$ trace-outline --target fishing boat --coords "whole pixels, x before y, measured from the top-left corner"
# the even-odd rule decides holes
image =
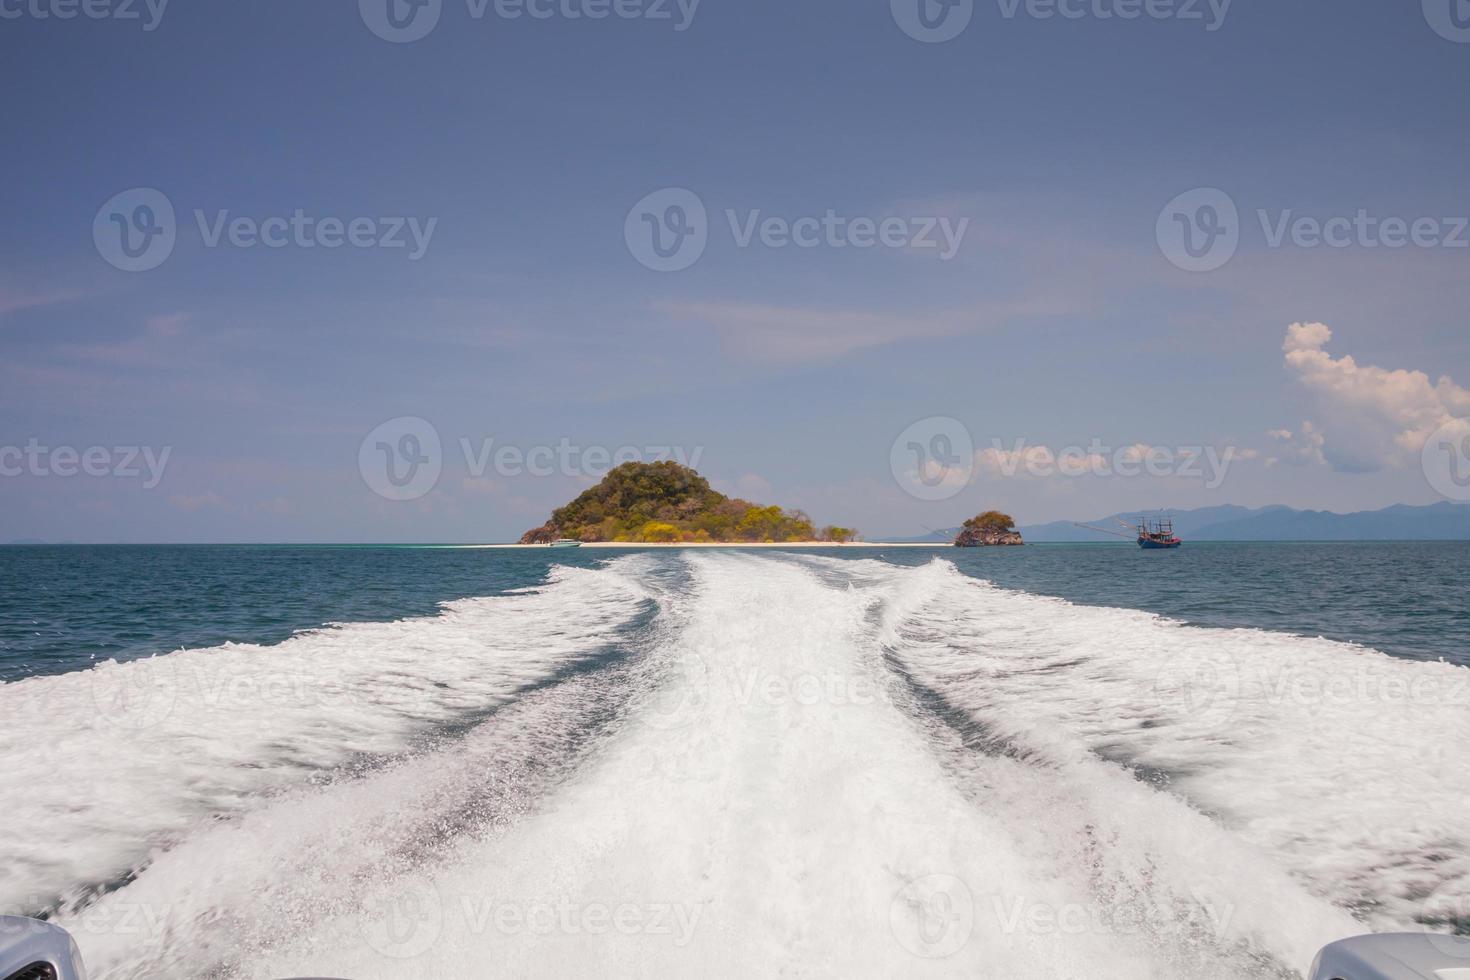
[[[578,548],[582,546],[582,542],[574,539],[557,539],[548,545],[552,548]]]
[[[1136,529],[1138,545],[1144,550],[1163,549],[1172,549],[1181,547],[1183,542],[1174,532],[1171,519],[1163,518],[1151,522],[1142,516]]]
[[[1141,516],[1136,525],[1115,518],[1120,525],[1129,529],[1132,534],[1124,534],[1107,528],[1076,522],[1075,526],[1119,537],[1135,537],[1140,548],[1145,550],[1176,549],[1182,546],[1183,542],[1175,532],[1170,518],[1161,518],[1153,520]]]

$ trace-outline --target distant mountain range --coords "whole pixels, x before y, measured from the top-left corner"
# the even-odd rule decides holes
[[[1264,541],[1287,540],[1314,541],[1385,540],[1470,540],[1470,504],[1439,503],[1425,506],[1397,505],[1379,510],[1342,514],[1277,506],[1254,509],[1230,505],[1167,512],[1173,519],[1176,532],[1186,540],[1213,541]],[[1019,527],[1027,543],[1106,541],[1113,539],[1108,535],[1078,527],[1068,520]],[[1135,523],[1141,512],[1131,511],[1083,521],[1127,533],[1116,521]],[[958,533],[958,528],[935,531],[923,536],[896,540],[920,542],[950,540]]]

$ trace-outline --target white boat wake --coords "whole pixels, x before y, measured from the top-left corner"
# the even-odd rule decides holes
[[[1190,628],[1140,612],[1082,607],[991,587],[940,561],[917,568],[825,557],[703,552],[619,557],[597,570],[560,570],[539,590],[451,605],[439,618],[317,631],[280,645],[172,653],[177,669],[204,660],[237,677],[289,669],[339,678],[354,695],[333,706],[217,703],[180,687],[171,708],[132,735],[80,723],[37,759],[18,741],[0,741],[4,762],[24,765],[35,797],[5,801],[28,818],[4,843],[6,900],[46,908],[76,935],[94,977],[482,977],[488,975],[960,975],[1001,979],[1297,977],[1322,943],[1376,927],[1451,928],[1470,894],[1470,777],[1449,752],[1470,742],[1470,669],[1397,660],[1346,645],[1257,631]],[[0,687],[0,708],[75,697],[91,672]],[[1346,701],[1290,693],[1347,676]],[[126,804],[68,814],[64,801],[95,796]],[[1401,687],[1417,692],[1396,708],[1382,696]]]

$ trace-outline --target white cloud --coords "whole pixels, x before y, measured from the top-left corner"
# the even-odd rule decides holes
[[[1291,440],[1297,450],[1316,451],[1324,461],[1340,471],[1374,471],[1416,460],[1430,434],[1454,417],[1470,414],[1470,392],[1445,376],[1433,383],[1425,372],[1358,364],[1349,354],[1335,359],[1325,349],[1333,334],[1329,328],[1322,323],[1296,323],[1289,326],[1283,346],[1287,368],[1314,397],[1320,410],[1317,425],[1304,425],[1301,435]]]
[[[1324,436],[1311,421],[1304,421],[1298,434],[1289,429],[1271,430],[1268,434],[1271,438],[1283,444],[1278,449],[1279,455],[1274,455],[1267,458],[1267,465],[1274,465],[1282,460],[1299,464],[1324,464],[1326,461],[1323,454]]]

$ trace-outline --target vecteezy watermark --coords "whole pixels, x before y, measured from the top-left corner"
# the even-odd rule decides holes
[[[599,480],[615,467],[634,461],[672,461],[697,470],[704,447],[662,446],[583,446],[564,437],[556,443],[524,447],[487,438],[460,437],[457,442],[467,478],[482,479],[492,473],[505,478],[588,477]],[[359,471],[366,485],[380,496],[397,501],[415,500],[429,494],[441,480],[445,459],[439,432],[429,421],[416,417],[399,417],[383,423],[366,436],[358,448]]]
[[[960,421],[947,417],[930,417],[910,425],[894,441],[890,450],[890,472],[903,491],[921,500],[936,501],[950,499],[962,492],[979,473],[998,478],[1154,477],[1198,481],[1211,491],[1223,485],[1234,462],[1252,453],[1232,446],[1157,446],[1138,444],[1113,448],[1095,436],[1086,446],[1074,445],[1058,449],[1017,439],[1009,445],[995,438],[990,447],[976,452],[969,429]]]
[[[636,260],[649,269],[659,272],[676,272],[689,268],[702,256],[708,244],[709,224],[706,208],[697,194],[684,188],[666,188],[643,197],[629,212],[625,219],[624,236],[627,247]]]
[[[975,454],[972,436],[965,424],[951,417],[937,416],[920,420],[909,426],[894,439],[890,451],[890,472],[900,487],[907,493],[920,500],[939,501],[950,499],[962,492],[970,483],[975,467]]]
[[[422,219],[410,216],[354,217],[316,216],[298,207],[289,214],[261,217],[233,215],[229,209],[193,210],[193,217],[204,247],[212,249],[226,246],[238,249],[339,249],[409,249],[407,258],[414,262],[426,255],[439,218]],[[112,266],[127,272],[142,272],[156,268],[170,257],[177,243],[178,223],[174,206],[165,194],[153,188],[134,188],[115,195],[100,208],[93,221],[93,240],[100,255]]]
[[[876,678],[857,673],[835,672],[798,672],[794,674],[768,673],[758,668],[751,668],[731,678],[735,702],[743,707],[758,705],[769,707],[866,706],[888,701],[888,692]]]
[[[117,194],[102,205],[94,218],[93,239],[98,252],[108,263],[121,270],[131,272],[148,271],[162,264],[173,253],[177,236],[177,221],[172,203],[162,192],[149,188],[135,188]]]
[[[102,935],[141,938],[158,938],[181,926],[188,915],[188,909],[168,903],[148,903],[129,901],[114,893],[86,907],[65,919],[65,928],[73,935],[97,936]]]
[[[1169,20],[1201,24],[1206,32],[1214,32],[1223,27],[1234,0],[996,0],[1004,18],[1011,21],[1023,12],[1027,17],[1038,20],[1062,19],[1067,20]]]
[[[1163,208],[1156,222],[1156,240],[1165,257],[1176,267],[1189,272],[1210,272],[1222,267],[1233,257],[1239,245],[1241,233],[1238,208],[1228,194],[1216,188],[1200,188],[1178,195]]]
[[[1145,935],[1155,938],[1166,936],[1189,937],[1211,935],[1217,940],[1225,939],[1236,910],[1233,904],[1217,904],[1196,893],[1191,903],[1126,902],[1121,904],[1061,903],[1037,901],[1025,895],[991,896],[991,910],[1001,932],[1008,934],[1060,935],[1065,936],[1096,935],[1122,936]]]
[[[388,500],[403,501],[419,499],[433,490],[439,481],[443,463],[442,445],[437,429],[426,420],[416,417],[399,417],[383,423],[367,435],[360,444],[358,459],[360,474],[366,485],[375,493]]]
[[[1408,719],[1424,719],[1429,713],[1458,714],[1470,709],[1470,670],[1454,667],[1407,672],[1369,661],[1328,669],[1319,661],[1290,662],[1241,660],[1227,650],[1206,655],[1193,653],[1174,657],[1157,673],[1153,694],[1156,704],[1169,718],[1169,723],[1197,729],[1216,730],[1248,723],[1241,713],[1256,717],[1264,713],[1303,717],[1324,713],[1339,716],[1380,718],[1396,712]]]
[[[971,22],[974,12],[974,0],[890,0],[891,12],[896,24],[909,36],[924,43],[943,43],[954,39],[964,32]]]
[[[1224,482],[1232,465],[1243,452],[1232,446],[1222,448],[1201,445],[1170,447],[1138,444],[1115,448],[1094,437],[1087,446],[1070,446],[1055,450],[1043,445],[1028,445],[1025,439],[1017,439],[1008,447],[993,439],[991,447],[977,454],[977,463],[985,471],[1008,479],[1023,474],[1037,478],[1067,477],[1168,477],[1201,481],[1206,489],[1218,489]]]
[[[1267,248],[1400,249],[1404,247],[1470,249],[1470,216],[1395,216],[1378,214],[1364,207],[1352,213],[1320,217],[1297,214],[1294,209],[1257,209],[1255,213]],[[1180,195],[1167,204],[1156,221],[1156,239],[1163,254],[1174,266],[1192,273],[1218,270],[1233,258],[1243,238],[1244,227],[1234,198],[1218,188],[1199,188]]]
[[[471,20],[480,21],[492,14],[498,19],[513,22],[524,20],[602,21],[609,18],[671,24],[676,33],[690,29],[701,0],[465,0],[466,13]],[[438,25],[444,13],[445,0],[359,0],[359,11],[362,21],[375,36],[393,43],[410,43],[427,37]]]
[[[823,214],[792,217],[766,215],[759,209],[726,209],[723,214],[735,247],[745,249],[757,246],[775,250],[828,248],[864,250],[878,248],[934,253],[942,261],[952,260],[959,252],[972,219],[934,216],[850,216],[828,208]],[[704,202],[696,193],[684,188],[666,188],[645,196],[626,214],[623,233],[628,250],[639,263],[654,271],[671,272],[687,269],[701,258],[713,231]]]
[[[703,455],[703,447],[694,447],[691,451],[682,446],[624,446],[613,449],[605,446],[580,446],[563,437],[556,445],[544,444],[525,448],[507,443],[497,447],[493,438],[481,439],[477,445],[468,438],[462,437],[459,442],[469,477],[478,478],[493,470],[496,475],[511,478],[526,476],[542,478],[555,476],[603,478],[612,468],[629,462],[670,460],[696,470]]]
[[[704,909],[704,905],[659,902],[651,903],[633,903],[577,902],[567,898],[521,902],[476,901],[464,896],[461,909],[466,928],[471,934],[479,935],[491,930],[502,935],[579,935],[602,936],[609,935],[667,937],[673,946],[683,948],[692,941]]]
[[[124,663],[108,662],[97,665],[87,672],[98,720],[114,730],[131,734],[157,726],[171,716],[178,698],[180,683],[175,661],[167,656],[155,656]]]
[[[1441,426],[1427,439],[1422,452],[1421,462],[1424,474],[1431,487],[1446,499],[1462,502],[1470,502],[1470,419],[1452,419]]]
[[[162,481],[173,447],[121,446],[94,446],[82,448],[71,446],[46,446],[33,436],[22,446],[0,446],[0,477],[18,477],[24,475],[40,478],[66,478],[80,476],[95,478],[141,479],[143,489],[154,489]]]
[[[160,938],[186,921],[188,910],[182,904],[129,901],[121,892],[110,892],[82,906],[71,900],[56,908],[55,899],[33,894],[7,908],[0,906],[0,943],[9,943],[22,936],[46,932],[54,925],[62,925],[70,935],[141,937]],[[50,924],[32,916],[44,909],[52,912]]]
[[[1441,37],[1456,43],[1470,43],[1470,3],[1465,0],[1422,0],[1422,4],[1424,15],[1431,28]]]
[[[666,732],[698,725],[713,705],[743,713],[765,713],[771,710],[791,712],[860,709],[873,705],[893,703],[893,694],[882,678],[856,669],[852,671],[815,671],[787,670],[780,666],[757,666],[739,669],[724,663],[712,665],[697,653],[687,651],[655,663],[648,691],[635,702],[630,718],[659,731]],[[676,780],[688,779],[692,768],[702,763],[678,752],[659,754],[659,768]]]
[[[684,651],[660,664],[660,674],[646,696],[639,703],[636,716],[640,722],[658,730],[666,731],[684,728],[696,724],[711,700],[712,674],[704,659],[694,652]]]
[[[444,911],[440,893],[432,881],[422,877],[411,877],[395,882],[392,886],[374,894],[365,902],[359,929],[370,947],[383,956],[392,959],[411,959],[428,951],[437,940],[443,927]]]
[[[975,903],[968,885],[960,878],[946,874],[931,874],[914,879],[897,893],[890,904],[890,927],[895,938],[904,949],[917,956],[930,959],[939,959],[953,955],[966,945],[974,928],[975,916]]]
[[[262,665],[238,664],[229,658],[181,659],[166,654],[124,662],[105,661],[87,672],[95,708],[94,717],[111,728],[132,734],[159,726],[169,719],[180,702],[188,703],[191,710],[259,717],[262,725],[269,725],[279,710],[311,710],[341,706],[360,697],[360,687],[331,669],[261,669]]]
[[[313,216],[298,208],[289,216],[272,216],[261,219],[245,216],[231,217],[229,210],[219,210],[210,215],[195,209],[194,216],[206,248],[217,248],[222,242],[241,249],[260,247],[279,249],[288,247],[333,249],[347,246],[359,249],[378,248],[389,249],[412,248],[407,257],[409,261],[417,261],[425,255],[439,220],[434,216],[423,221],[412,216],[338,218]]]
[[[0,20],[17,20],[25,18],[36,20],[73,20],[79,16],[91,20],[138,21],[144,32],[153,32],[160,24],[170,0],[0,0]]]
[[[1038,21],[1059,20],[1169,20],[1202,24],[1206,32],[1214,32],[1223,27],[1233,0],[995,0],[1002,19],[1010,21],[1022,16]],[[926,43],[943,43],[954,39],[965,31],[973,19],[975,2],[971,0],[890,0],[891,11],[896,24],[911,38]]]
[[[1241,692],[1241,673],[1239,663],[1227,653],[1210,658],[1192,657],[1172,658],[1155,678],[1154,695],[1158,706],[1173,716],[1175,722],[1190,728],[1221,729],[1230,723],[1240,706]]]

